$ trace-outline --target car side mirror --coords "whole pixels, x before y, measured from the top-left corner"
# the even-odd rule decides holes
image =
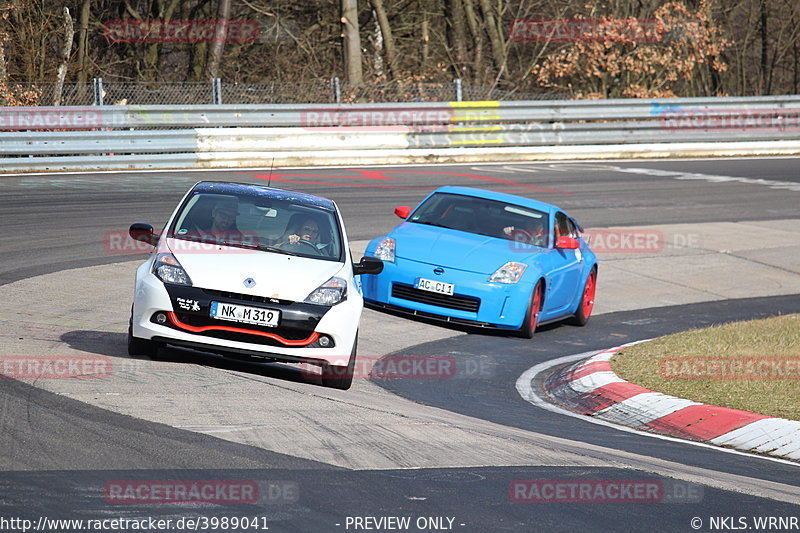
[[[359,275],[363,274],[374,275],[379,274],[383,271],[384,265],[382,260],[371,256],[364,256],[359,263],[353,264],[353,271],[354,275]]]
[[[154,233],[154,229],[152,225],[145,223],[133,223],[129,229],[129,234],[132,239],[155,246],[158,241],[160,236]]]
[[[397,206],[399,207],[395,207],[394,212],[395,215],[403,219],[407,219],[409,215],[411,210],[409,206]]]
[[[559,249],[579,249],[579,244],[578,240],[572,237],[566,236],[560,236],[557,241],[555,247]]]

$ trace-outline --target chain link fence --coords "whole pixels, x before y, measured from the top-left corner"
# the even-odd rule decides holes
[[[534,100],[565,99],[566,95],[551,92],[533,93],[509,91],[497,88],[468,85],[456,80],[450,83],[427,83],[402,81],[366,84],[354,88],[336,78],[300,83],[277,83],[245,84],[229,83],[216,79],[212,82],[121,82],[96,78],[88,83],[65,83],[62,88],[61,106],[120,105],[241,104],[364,103],[423,102],[497,100]],[[6,105],[12,101],[17,105],[50,106],[55,102],[57,87],[56,83],[8,83],[6,89],[14,99],[4,97],[0,92],[0,105]]]

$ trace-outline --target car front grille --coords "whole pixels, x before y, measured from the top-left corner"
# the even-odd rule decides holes
[[[236,293],[210,289],[202,289],[205,294],[211,297],[224,298],[242,301],[254,302],[275,305],[288,305],[293,302],[286,300],[281,300],[269,297],[265,297],[249,294]]]
[[[216,320],[212,318],[195,314],[178,313],[177,317],[183,323],[194,327],[213,326],[230,326],[247,330],[259,331],[276,334],[288,340],[302,340],[307,338],[313,333],[313,329],[309,330],[281,327],[274,328]],[[278,341],[267,337],[239,332],[216,330],[208,330],[204,332],[196,333],[199,335],[229,340],[274,346],[285,346]]]
[[[473,297],[455,294],[456,295],[446,295],[418,289],[410,285],[398,283],[392,283],[392,297],[445,308],[471,312],[478,312],[480,305],[480,299]]]

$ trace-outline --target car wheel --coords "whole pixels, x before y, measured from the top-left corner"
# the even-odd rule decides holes
[[[581,299],[575,314],[569,321],[570,324],[581,326],[585,326],[588,322],[592,312],[594,304],[596,288],[597,271],[593,269],[588,277],[584,287]]]
[[[129,356],[139,356],[141,355],[148,356],[155,359],[158,355],[159,343],[146,339],[137,338],[132,335],[132,316],[129,322],[127,347]]]
[[[541,312],[543,300],[543,285],[540,280],[536,285],[534,289],[528,306],[523,324],[518,332],[521,337],[530,339],[533,336],[539,321],[539,317]]]
[[[326,364],[322,366],[321,378],[323,386],[343,390],[348,390],[352,384],[356,360],[357,344],[357,335],[353,346],[348,364],[344,366]]]

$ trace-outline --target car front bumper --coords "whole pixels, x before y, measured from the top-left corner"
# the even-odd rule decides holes
[[[425,317],[476,326],[506,329],[517,329],[522,326],[533,288],[532,284],[522,280],[515,284],[489,283],[487,275],[449,268],[441,275],[433,274],[434,265],[397,257],[395,262],[384,262],[384,271],[379,275],[366,277],[362,280],[365,301],[369,307],[380,307]],[[414,288],[415,280],[420,277],[455,284],[454,298],[441,297],[429,292]],[[474,300],[478,300],[477,311],[474,307]]]
[[[194,287],[166,285],[145,269],[137,278],[132,318],[132,333],[136,337],[221,353],[246,354],[289,362],[307,362],[316,365],[326,363],[337,365],[347,365],[356,338],[363,301],[357,291],[348,291],[348,298],[333,307],[227,293]],[[272,328],[215,319],[210,316],[209,309],[213,301],[281,311],[278,327]],[[322,347],[320,339],[326,335],[332,343],[331,347]]]

